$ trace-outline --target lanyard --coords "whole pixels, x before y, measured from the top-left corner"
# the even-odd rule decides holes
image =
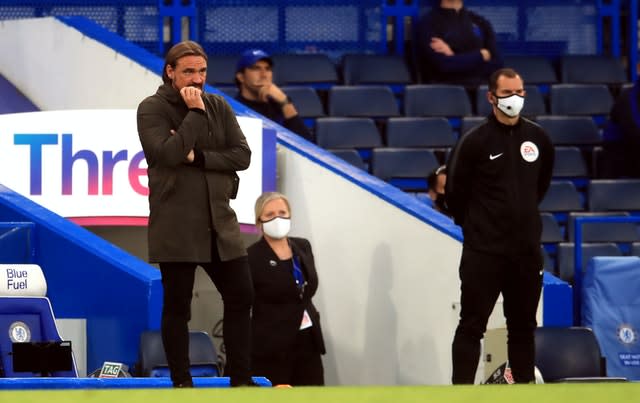
[[[293,267],[293,276],[295,280],[297,286],[300,293],[300,298],[302,298],[304,290],[306,283],[300,264],[298,257],[294,255],[292,259]]]

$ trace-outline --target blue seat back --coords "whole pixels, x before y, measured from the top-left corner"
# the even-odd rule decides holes
[[[621,58],[604,55],[565,55],[560,58],[559,64],[560,68],[561,80],[564,83],[598,84],[613,85],[619,85],[629,81],[626,69]]]
[[[394,93],[399,94],[404,93],[404,86],[412,82],[409,70],[404,60],[401,56],[392,55],[370,54],[345,54],[342,58],[342,74],[345,85],[357,85],[376,84],[387,85],[391,87]]]
[[[581,115],[589,116],[593,118],[597,118],[608,115],[613,104],[613,98],[608,86],[601,84],[554,84],[550,90],[550,110],[552,115],[570,115],[574,116]]]
[[[368,171],[367,164],[366,164],[357,150],[353,148],[349,149],[327,149],[332,153],[338,157],[348,162],[354,166],[363,170]]]
[[[386,86],[334,86],[329,91],[329,116],[362,117],[385,118],[399,115],[399,108],[395,97],[390,88]]]
[[[314,88],[309,86],[285,86],[281,88],[291,99],[295,106],[299,116],[303,118],[314,118],[321,117],[326,115],[320,98]]]
[[[471,129],[476,127],[485,121],[486,117],[482,116],[466,116],[468,117],[463,117],[461,120],[460,131],[460,135],[464,135],[465,134]]]
[[[552,181],[546,194],[539,206],[539,210],[542,212],[552,212],[550,213],[560,212],[579,211],[584,209],[581,197],[574,183],[567,180],[561,181]]]
[[[589,182],[588,189],[588,198],[589,210],[594,211],[640,211],[640,179],[618,179],[614,180],[600,179],[594,179]]]
[[[338,77],[336,67],[327,54],[317,53],[310,53],[306,54],[277,54],[272,56],[274,80],[278,85],[309,85],[315,88],[324,90],[329,88],[338,83]]]
[[[63,341],[58,332],[50,302],[46,297],[4,297],[0,298],[0,348],[1,362],[6,377],[41,377],[40,373],[22,372],[13,372],[12,344],[17,341],[30,342],[52,342]],[[73,368],[69,371],[54,371],[51,375],[55,377],[77,377],[77,369],[72,356]],[[12,334],[15,340],[11,339]]]
[[[546,383],[562,381],[571,378],[602,377],[604,373],[602,366],[601,351],[597,339],[591,330],[587,328],[577,327],[566,328],[562,327],[538,327],[535,331],[535,364]]]
[[[554,178],[585,178],[589,176],[589,174],[587,166],[581,150],[577,147],[572,147],[568,146],[566,147],[555,147],[555,153],[553,170],[552,174]]]
[[[539,55],[505,55],[503,58],[505,67],[510,67],[517,71],[523,79],[526,85],[547,86],[558,82],[558,78],[551,60],[547,57]]]
[[[551,213],[545,212],[540,213],[542,228],[541,243],[558,243],[564,241],[564,236],[561,228],[554,216]]]
[[[425,84],[420,85],[410,85],[405,88],[404,106],[406,116],[459,117],[468,116],[472,114],[471,102],[467,93],[464,87],[455,85]]]
[[[319,146],[327,149],[350,148],[354,148],[358,149],[362,148],[369,149],[382,146],[382,142],[380,134],[373,120],[369,118],[337,117],[326,117],[316,119],[316,139]]]
[[[208,55],[207,66],[207,70],[206,83],[216,87],[236,87],[235,82],[236,67],[239,56],[237,55]]]
[[[426,117],[397,117],[395,118],[389,118],[386,125],[386,133],[387,145],[390,147],[416,147],[439,148],[450,148],[456,143],[457,139],[447,119],[442,117],[424,118]]]
[[[575,268],[575,246],[573,242],[564,242],[558,244],[557,251],[558,273],[561,279],[569,283],[573,283]],[[583,268],[587,267],[587,264],[592,257],[597,256],[622,256],[621,249],[613,242],[598,242],[582,244],[582,256]]]
[[[371,170],[373,175],[390,183],[404,190],[413,191],[427,191],[427,186],[426,178],[429,174],[440,165],[433,151],[426,149],[404,148],[378,148],[373,150],[371,161]]]
[[[592,147],[601,143],[602,139],[596,124],[590,117],[582,116],[541,116],[536,119],[537,123],[545,129],[550,137],[554,145],[559,146],[579,146]]]

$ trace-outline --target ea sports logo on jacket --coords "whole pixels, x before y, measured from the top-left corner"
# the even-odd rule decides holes
[[[539,155],[539,151],[537,146],[532,142],[526,141],[521,144],[520,149],[521,155],[524,160],[528,162],[533,162],[537,160]]]

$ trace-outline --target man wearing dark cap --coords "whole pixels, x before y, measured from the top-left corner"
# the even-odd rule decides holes
[[[249,49],[243,53],[237,63],[236,70],[236,81],[239,91],[237,100],[264,116],[305,138],[313,143],[313,136],[300,117],[292,101],[273,81],[273,61],[267,53],[259,49]]]

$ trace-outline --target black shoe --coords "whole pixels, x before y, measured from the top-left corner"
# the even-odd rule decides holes
[[[233,376],[230,380],[230,386],[233,387],[256,387],[261,386],[256,383],[250,378],[235,378]]]
[[[174,383],[173,386],[175,388],[193,388],[194,386],[192,380],[188,380],[183,382],[178,383]]]

